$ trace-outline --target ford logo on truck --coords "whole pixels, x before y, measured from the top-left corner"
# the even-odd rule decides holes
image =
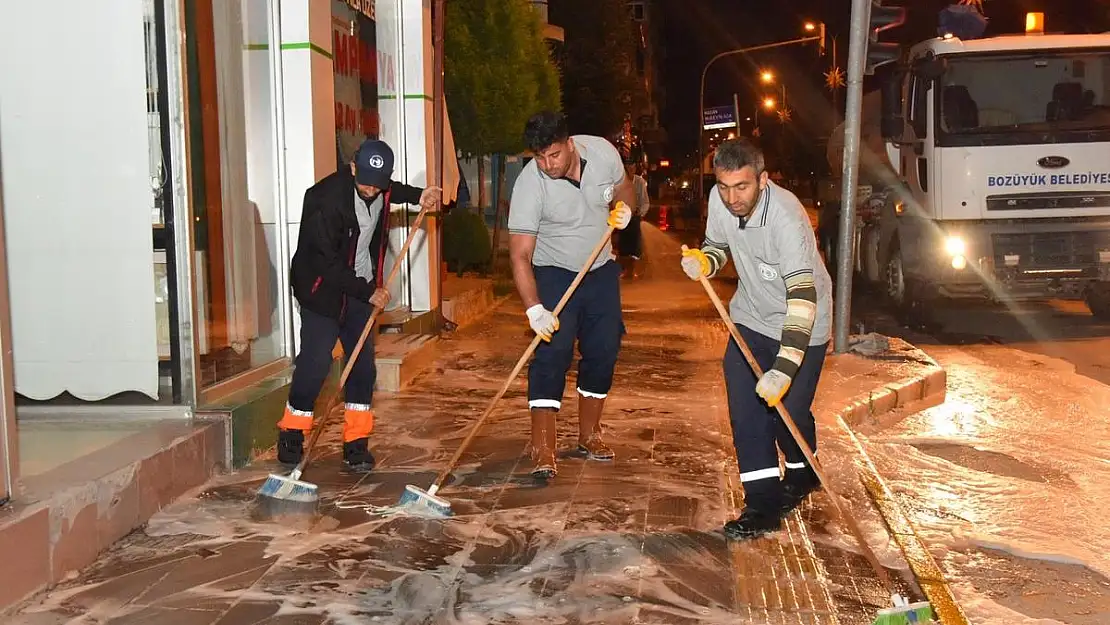
[[[1070,164],[1070,160],[1065,157],[1059,156],[1047,156],[1038,160],[1037,162],[1040,167],[1048,169],[1057,169],[1065,167]]]

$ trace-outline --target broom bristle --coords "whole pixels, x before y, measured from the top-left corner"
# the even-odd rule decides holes
[[[452,515],[451,504],[447,501],[412,485],[406,485],[405,490],[397,504],[397,508],[404,508],[414,513],[427,516],[447,517]]]
[[[306,502],[311,502],[318,499],[318,489],[317,485],[283,476],[271,474],[260,488],[258,494],[263,497],[284,500]]]
[[[934,623],[932,605],[926,601],[895,607],[880,610],[877,617],[872,625],[908,625]]]

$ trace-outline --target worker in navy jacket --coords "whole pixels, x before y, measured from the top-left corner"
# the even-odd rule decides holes
[[[348,358],[353,351],[374,307],[384,308],[391,298],[383,278],[389,228],[389,206],[393,204],[417,204],[431,209],[440,201],[440,189],[433,187],[422,189],[392,181],[394,158],[391,148],[380,140],[366,140],[357,151],[353,161],[306,190],[296,253],[291,262],[291,285],[301,313],[300,351],[297,355],[289,398],[279,427],[278,461],[292,465],[302,461],[305,433],[313,428],[315,403],[331,367],[334,345],[339,339]],[[369,335],[345,385],[344,461],[351,470],[367,473],[376,463],[367,443],[374,426],[372,403],[376,374],[373,334]]]

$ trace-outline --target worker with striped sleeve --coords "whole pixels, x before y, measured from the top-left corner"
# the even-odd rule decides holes
[[[685,251],[681,267],[691,279],[715,275],[732,255],[739,277],[737,290],[730,303],[730,315],[765,373],[758,380],[734,341],[730,341],[723,360],[731,424],[746,503],[740,517],[725,524],[725,535],[738,541],[778,530],[782,519],[820,484],[774,407],[782,400],[809,445],[816,451],[816,429],[812,406],[830,336],[832,310],[831,279],[819,255],[809,218],[796,196],[768,179],[761,150],[743,138],[722,143],[713,158],[716,184],[710,194],[705,239],[702,248]],[[781,449],[786,461],[785,475],[780,473],[777,449]]]

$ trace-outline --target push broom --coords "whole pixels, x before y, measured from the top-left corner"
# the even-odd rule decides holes
[[[457,449],[454,455],[438,475],[432,484],[427,490],[408,484],[396,507],[405,509],[418,515],[438,517],[451,516],[451,506],[450,502],[436,495],[450,475],[453,469],[471,443],[482,426],[495,409],[538,346],[542,338],[537,335],[517,362],[509,376],[483,413],[473,425],[470,432]],[[601,252],[609,242],[616,228],[610,225],[552,312],[557,318]]]
[[[780,400],[775,408],[808,462],[828,492],[836,510],[858,542],[866,558],[892,599],[893,607],[880,610],[873,625],[898,625],[933,622],[932,605],[928,602],[911,603],[897,592],[888,573],[868,544],[855,518],[848,512],[839,495],[833,489],[825,471],[799,430],[784,404]],[[697,278],[711,300],[723,322],[757,378],[763,376],[763,371],[731,318],[727,309],[706,277],[702,275]],[[687,251],[689,247],[682,245],[682,251]]]
[[[341,374],[336,391],[330,398],[323,416],[313,431],[302,458],[289,475],[270,474],[257,493],[260,516],[269,517],[292,515],[314,515],[319,501],[318,485],[300,479],[310,460],[313,451],[322,433],[330,423],[336,402],[365,343],[383,308],[375,307],[363,330],[353,351],[348,356],[347,362]],[[396,278],[402,265],[401,259],[405,257],[428,211],[427,207],[422,207],[411,226],[408,235],[386,280],[383,288],[388,288]],[[390,210],[387,205],[382,210]]]

